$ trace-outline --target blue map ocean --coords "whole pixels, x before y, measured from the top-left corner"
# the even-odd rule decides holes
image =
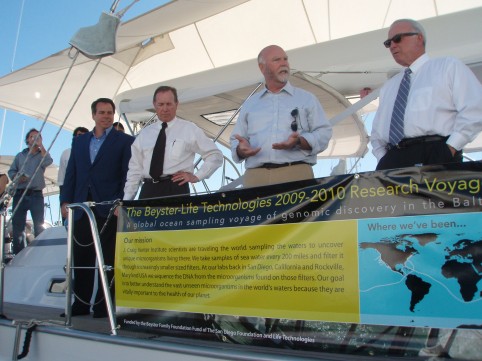
[[[359,220],[358,228],[361,323],[421,327],[453,328],[458,327],[482,327],[482,212],[469,213]]]

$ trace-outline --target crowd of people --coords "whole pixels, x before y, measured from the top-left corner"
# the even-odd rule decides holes
[[[196,124],[177,117],[178,96],[176,88],[162,85],[154,91],[153,100],[157,121],[143,129],[135,138],[125,133],[121,123],[114,124],[115,104],[110,98],[99,98],[92,103],[91,114],[95,124],[93,129],[78,128],[73,132],[72,148],[62,155],[59,176],[61,213],[66,218],[69,204],[91,201],[99,205],[92,208],[97,222],[105,263],[113,265],[117,214],[109,217],[110,205],[101,205],[104,201],[141,199],[189,194],[191,185],[208,178],[224,163],[222,153]],[[452,57],[430,58],[425,52],[427,36],[421,24],[409,19],[400,19],[393,23],[383,44],[403,69],[383,85],[380,94],[380,104],[374,120],[371,142],[377,162],[377,170],[441,163],[462,162],[462,150],[482,131],[482,85],[466,65]],[[264,78],[264,88],[252,96],[243,106],[230,138],[232,157],[235,162],[245,164],[244,187],[254,187],[314,178],[313,167],[316,163],[318,154],[328,147],[333,130],[316,95],[290,84],[290,64],[285,50],[278,45],[270,45],[259,51],[258,67]],[[22,234],[28,209],[32,214],[36,236],[42,230],[38,227],[43,221],[43,171],[53,160],[43,146],[41,134],[33,128],[26,136],[27,148],[16,156],[8,175],[18,183],[13,199],[14,250],[18,253],[25,244]],[[72,307],[72,316],[89,314],[94,281],[95,253],[93,247],[84,247],[93,241],[86,213],[74,212],[74,265],[74,289],[76,300]],[[94,317],[105,317],[107,313],[103,291],[99,288],[93,310]],[[194,158],[197,153],[203,160],[202,166],[195,170]]]

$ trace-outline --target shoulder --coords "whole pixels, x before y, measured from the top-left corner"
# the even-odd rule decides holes
[[[444,71],[444,69],[455,68],[464,68],[469,69],[462,61],[457,58],[451,56],[447,56],[445,57],[441,57],[431,58],[426,62],[425,66],[428,67],[433,70],[438,71]]]
[[[128,143],[132,144],[135,139],[134,137],[128,134],[126,134],[122,132],[116,131],[119,135],[121,140],[127,143]]]
[[[15,160],[24,159],[26,157],[27,157],[29,150],[30,149],[26,148],[24,149],[18,153],[16,154],[15,159]]]
[[[115,144],[119,144],[118,143],[122,144],[131,143],[134,141],[134,137],[123,132],[115,130],[116,129],[111,129],[111,130],[107,136],[107,139],[111,138],[111,141],[115,141]]]
[[[319,101],[316,95],[313,93],[309,91],[302,88],[292,86],[292,92],[293,96],[302,100],[307,101]]]
[[[403,70],[401,69],[393,69],[387,73],[387,77],[389,77],[389,78],[383,85],[381,89],[383,91],[390,87],[395,86],[396,86],[398,90],[398,86],[400,83],[401,79],[403,76]]]
[[[92,132],[90,130],[90,132],[77,136],[73,138],[72,146],[71,150],[73,149],[80,144],[84,144],[90,142],[90,140],[92,136]]]
[[[176,118],[176,120],[174,124],[172,125],[174,126],[185,129],[195,130],[196,129],[200,129],[194,122],[180,118]]]
[[[135,142],[137,143],[141,143],[144,139],[152,137],[157,137],[158,134],[160,130],[160,126],[156,123],[151,124],[142,128],[134,138]]]
[[[428,73],[435,77],[443,77],[452,81],[467,81],[480,83],[471,69],[464,63],[460,59],[449,56],[444,57],[432,58],[426,63]]]

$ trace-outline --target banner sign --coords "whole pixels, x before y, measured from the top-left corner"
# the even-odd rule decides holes
[[[316,338],[311,332],[303,334],[309,325],[321,322],[447,328],[482,326],[482,198],[480,165],[471,163],[450,167],[432,166],[337,176],[274,186],[168,199],[124,202],[118,222],[115,275],[116,302],[121,326],[146,330],[214,334],[218,339],[229,338],[238,342],[245,336],[252,340],[257,337],[311,343]],[[285,339],[287,333],[274,333],[289,323],[297,332],[297,340]]]

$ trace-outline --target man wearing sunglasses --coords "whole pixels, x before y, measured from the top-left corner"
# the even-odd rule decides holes
[[[326,149],[332,134],[332,128],[326,117],[319,100],[312,94],[300,88],[295,87],[289,82],[290,70],[287,53],[280,47],[273,44],[262,49],[258,56],[258,66],[265,79],[265,87],[249,99],[242,108],[239,116],[230,138],[233,160],[238,163],[245,161],[246,170],[243,180],[244,187],[253,187],[315,178],[311,167],[316,163],[318,153]]]
[[[386,82],[380,91],[379,106],[373,124],[371,139],[374,154],[378,161],[377,170],[441,163],[462,162],[462,151],[465,145],[472,141],[482,129],[482,86],[470,69],[458,59],[448,57],[431,58],[425,53],[426,39],[425,31],[420,23],[410,19],[401,19],[394,22],[389,29],[388,38],[383,44],[391,53],[395,61],[405,69]]]

